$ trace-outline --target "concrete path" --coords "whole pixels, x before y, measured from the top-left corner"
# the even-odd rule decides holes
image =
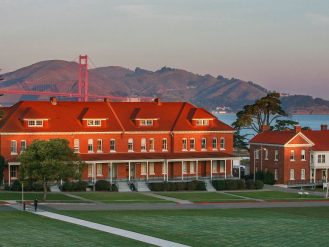
[[[169,201],[174,202],[180,204],[193,204],[193,202],[186,200],[179,199],[172,197],[162,195],[150,192],[140,192],[141,194],[145,194],[144,195],[153,197]]]
[[[257,199],[243,196],[229,193],[227,192],[216,191],[216,193],[229,195],[232,196],[233,196],[247,200],[257,201],[259,202],[263,202],[265,201],[261,199]]]
[[[94,203],[101,203],[99,202],[88,199],[75,195],[68,193],[62,193],[65,195],[69,197],[73,198],[87,202]]]
[[[46,209],[65,210],[105,210],[145,210],[174,210],[197,209],[218,209],[241,208],[272,208],[295,207],[329,207],[329,201],[300,201],[286,202],[282,201],[278,202],[258,202],[256,201],[252,202],[231,202],[209,203],[180,204],[158,203],[150,204],[146,203],[142,203],[118,204],[120,203],[112,204],[86,204],[82,205],[70,204],[54,204],[42,205],[42,207]]]
[[[270,190],[286,192],[298,194],[297,193],[301,190],[299,189],[288,188],[276,186],[270,185],[264,185],[264,188]],[[304,189],[303,191],[307,192],[311,195],[319,196],[324,197],[325,197],[326,193],[326,191],[322,192],[307,190]]]
[[[158,246],[169,247],[188,247],[185,245],[153,237],[142,234],[113,227],[79,219],[50,212],[44,211],[36,211],[38,212],[33,212],[34,214],[54,219],[81,226],[100,231],[105,232],[123,237],[131,239]]]

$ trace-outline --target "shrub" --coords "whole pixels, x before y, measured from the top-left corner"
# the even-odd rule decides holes
[[[198,183],[198,181],[194,181],[186,183],[186,189],[190,191],[192,191],[196,190]]]
[[[238,180],[225,180],[225,189],[228,190],[237,190],[238,188]]]
[[[245,181],[247,182],[245,184],[247,189],[255,189],[255,182],[253,180],[249,179]]]
[[[260,180],[256,180],[254,184],[256,190],[257,189],[262,189],[264,187],[264,183]]]
[[[237,188],[238,190],[242,190],[245,189],[245,180],[241,179],[239,180],[237,180]]]
[[[257,172],[256,173],[256,180],[259,180],[263,181],[264,184],[268,184],[272,185],[275,184],[274,174],[269,171],[265,172],[263,171],[259,171]]]
[[[224,180],[215,180],[213,181],[212,182],[212,183],[215,189],[218,190],[224,190],[226,189],[225,182]]]
[[[21,182],[18,180],[16,180],[11,184],[10,189],[12,191],[21,191],[22,189]]]
[[[88,185],[88,183],[84,181],[71,182],[69,181],[67,182],[66,182],[61,186],[61,190],[64,191],[86,191],[86,189]]]
[[[186,190],[187,186],[186,187],[186,183],[182,182],[177,182],[175,183],[176,185],[176,190],[179,191]]]
[[[109,182],[105,180],[98,180],[97,182],[96,180],[95,186],[95,190],[98,191],[109,191],[111,186],[110,182]]]
[[[116,184],[112,184],[111,187],[110,191],[111,190],[113,192],[118,192],[118,188]]]
[[[169,182],[153,183],[149,183],[149,187],[151,191],[178,191],[191,190],[189,191],[196,190],[206,190],[205,183],[202,181],[192,181],[190,182]]]
[[[201,181],[196,181],[197,186],[196,184],[196,190],[201,191],[205,191],[206,190],[206,186],[205,182]]]

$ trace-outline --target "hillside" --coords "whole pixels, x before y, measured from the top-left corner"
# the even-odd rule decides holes
[[[222,76],[201,75],[192,73],[185,70],[164,67],[156,71],[150,71],[139,68],[132,70],[118,66],[108,66],[89,70],[90,92],[103,95],[125,96],[136,97],[141,96],[154,97],[158,97],[165,101],[189,101],[197,105],[205,107],[210,110],[218,106],[228,106],[234,111],[241,109],[243,105],[253,103],[256,99],[265,95],[268,90],[252,82],[248,82],[238,79],[233,78],[229,79]],[[4,80],[0,82],[0,88],[34,90],[32,89],[45,90],[50,90],[56,92],[77,92],[78,63],[56,60],[51,60],[37,63],[3,75]],[[310,96],[288,96],[283,98],[284,107],[291,113],[329,113],[329,102],[321,99],[314,99]],[[20,100],[33,99],[43,99],[40,96],[3,95],[0,99],[0,103],[5,105],[12,104]]]

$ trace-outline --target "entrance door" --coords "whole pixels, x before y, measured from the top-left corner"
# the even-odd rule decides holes
[[[112,164],[112,179],[116,179],[117,177],[117,164]],[[109,165],[109,177],[111,177],[111,168]]]
[[[135,164],[131,163],[130,166],[130,175],[131,177],[129,178],[134,179],[135,177]]]
[[[201,161],[201,165],[200,163],[201,167],[201,175],[202,177],[206,177],[206,161]]]

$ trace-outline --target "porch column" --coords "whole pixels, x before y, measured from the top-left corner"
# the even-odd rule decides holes
[[[92,182],[96,183],[96,164],[94,161],[93,166],[93,179],[94,181]]]
[[[11,183],[11,178],[10,169],[11,165],[9,163],[8,165],[8,183],[10,187]]]
[[[316,168],[314,168],[314,177],[313,180],[315,184],[316,182]]]
[[[148,182],[149,170],[149,163],[147,160],[146,165],[146,169],[147,173],[146,175],[146,179]]]
[[[128,163],[128,181],[130,181],[131,174],[129,173],[131,173],[130,168],[131,168],[130,163],[129,161]]]
[[[112,171],[113,167],[112,162],[110,162],[110,182],[112,185],[113,181],[113,169]]]
[[[212,181],[213,175],[213,160],[210,160],[210,177]]]
[[[166,162],[166,167],[167,179],[167,183],[169,179],[169,173],[168,166],[168,162],[166,159],[165,164]]]
[[[312,170],[314,169],[310,168],[310,183],[312,183]]]
[[[231,177],[233,177],[233,160],[231,160]]]
[[[326,170],[326,183],[328,183],[328,167]]]
[[[163,168],[163,181],[166,181],[166,175],[167,171],[166,170],[166,165],[164,160],[162,164]]]
[[[181,168],[182,180],[182,182],[184,177],[183,172],[183,161],[181,161]]]
[[[196,180],[198,180],[198,160],[196,160]]]
[[[226,179],[226,169],[227,171],[226,166],[226,160],[224,160],[224,165],[225,163],[224,170],[224,179]]]

